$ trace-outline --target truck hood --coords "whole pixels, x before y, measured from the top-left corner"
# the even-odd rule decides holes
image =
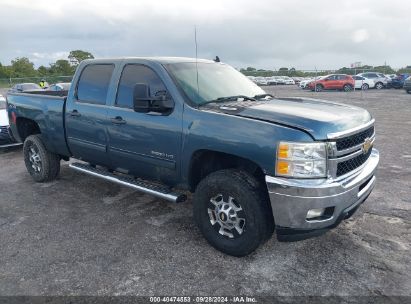
[[[7,126],[9,125],[9,121],[7,111],[6,109],[1,109],[0,112],[0,127],[3,126]]]
[[[239,101],[226,103],[222,104],[218,103],[208,104],[206,107],[210,110],[238,116],[270,122],[297,128],[308,132],[311,136],[317,140],[322,140],[327,139],[327,134],[339,132],[354,128],[369,122],[372,118],[369,112],[361,108],[353,106],[327,101],[308,98],[275,98],[270,100],[258,101]]]

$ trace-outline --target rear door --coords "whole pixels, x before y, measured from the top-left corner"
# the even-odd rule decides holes
[[[169,183],[173,183],[177,179],[180,156],[182,129],[182,108],[176,103],[174,110],[169,113],[159,113],[155,112],[143,113],[135,112],[133,108],[133,90],[136,83],[148,84],[150,88],[150,95],[153,97],[165,94],[171,98],[165,85],[157,72],[149,66],[141,64],[127,64],[122,71],[115,101],[108,113],[109,121],[108,131],[109,141],[109,154],[113,168],[121,172]]]
[[[107,107],[106,105],[109,86],[114,69],[114,64],[89,64],[83,69],[79,78],[73,99],[67,102],[65,117],[66,117],[66,133],[69,147],[74,157],[99,165],[109,166],[109,159],[107,151]]]

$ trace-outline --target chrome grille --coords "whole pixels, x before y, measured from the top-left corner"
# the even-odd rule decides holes
[[[358,169],[367,162],[372,152],[372,147],[375,140],[375,133],[374,118],[371,121],[364,125],[345,131],[336,133],[328,134],[329,143],[328,144],[328,176],[332,178],[339,178],[356,171]],[[367,138],[370,140],[371,147],[364,154],[364,144]]]
[[[337,163],[337,169],[336,176],[338,177],[356,169],[365,163],[368,159],[371,154],[372,150],[371,148],[366,154],[361,154],[345,161]]]
[[[336,146],[338,151],[345,150],[363,143],[366,138],[370,138],[373,136],[374,132],[374,126],[371,126],[371,127],[356,134],[336,140]]]

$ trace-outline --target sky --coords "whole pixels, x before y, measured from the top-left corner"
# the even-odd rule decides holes
[[[374,66],[388,64],[395,68],[411,65],[411,0],[346,0],[342,1],[320,0],[281,0],[218,0],[141,0],[94,1],[86,0],[0,0],[0,63],[7,65],[15,57],[28,57],[36,66],[43,65],[47,66],[59,59],[66,59],[70,50],[82,49],[90,52],[97,58],[136,56],[174,56],[195,57],[194,28],[197,27],[198,57],[211,59],[218,55],[221,60],[238,68],[251,66],[256,68],[277,69],[284,67],[308,70],[336,69],[357,62]]]

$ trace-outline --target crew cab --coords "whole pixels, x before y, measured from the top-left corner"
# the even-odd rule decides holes
[[[322,77],[317,80],[312,81],[306,86],[313,91],[319,92],[325,90],[337,90],[350,91],[354,89],[355,83],[354,79],[350,75],[342,74],[333,74],[327,75]]]
[[[187,58],[127,58],[123,59],[85,60],[78,67],[66,97],[24,93],[12,93],[7,96],[9,116],[13,133],[24,144],[23,153],[28,172],[36,182],[48,182],[58,177],[61,160],[78,159],[68,165],[74,170],[139,190],[172,202],[180,202],[186,199],[187,191],[193,192],[193,205],[194,219],[203,235],[211,245],[225,253],[236,256],[246,256],[270,238],[275,230],[279,241],[295,241],[324,233],[352,215],[371,193],[376,181],[375,173],[379,160],[379,152],[373,148],[375,138],[374,119],[368,111],[357,107],[313,99],[295,98],[277,98],[267,93],[235,69],[226,64],[213,61]]]

